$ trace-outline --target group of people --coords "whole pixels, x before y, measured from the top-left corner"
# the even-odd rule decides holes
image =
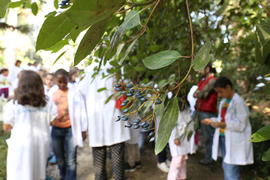
[[[189,125],[189,117],[200,123],[199,131],[194,130],[194,135],[189,142],[190,144],[186,144],[186,139],[182,143],[174,131],[171,137],[170,146],[178,146],[178,152],[174,155],[172,152],[172,164],[174,164],[174,170],[171,174],[172,179],[186,179],[186,164],[187,154],[192,154],[194,151],[192,144],[199,144],[198,139],[202,144],[205,151],[204,158],[199,162],[204,165],[210,165],[213,161],[218,159],[218,157],[222,157],[222,164],[225,180],[240,180],[240,166],[253,164],[253,148],[250,139],[252,133],[249,118],[249,110],[245,102],[235,90],[231,80],[225,77],[215,77],[215,69],[209,63],[201,73],[202,77],[197,86],[192,88],[188,97],[194,106],[191,109],[191,115],[184,117],[184,113],[181,111],[177,128]],[[218,97],[222,98],[218,106]],[[172,169],[172,166],[169,173],[169,177]],[[195,102],[191,99],[196,98]]]
[[[4,106],[4,130],[11,131],[11,135],[7,142],[8,146],[7,167],[7,180],[45,180],[49,155],[56,158],[62,180],[77,180],[76,166],[77,148],[85,145],[84,140],[88,138],[90,147],[92,147],[93,159],[96,180],[104,180],[108,178],[106,170],[106,161],[108,154],[112,161],[112,169],[113,177],[117,180],[125,179],[125,170],[133,170],[141,166],[139,137],[141,133],[139,129],[133,129],[125,128],[125,121],[115,122],[118,116],[122,115],[121,108],[117,108],[117,98],[108,99],[114,92],[113,87],[116,81],[112,76],[104,78],[105,71],[93,76],[95,70],[93,64],[85,70],[84,76],[80,81],[78,70],[74,69],[68,72],[62,68],[53,73],[41,71],[28,70],[16,71],[17,82],[13,92],[6,94],[6,87],[2,83],[4,78],[9,76],[6,69],[2,69],[0,82],[1,86],[0,93],[11,100]],[[203,79],[198,83],[198,87],[192,88],[185,101],[180,102],[180,115],[176,125],[171,134],[169,146],[173,161],[168,162],[166,156],[166,147],[158,156],[158,167],[163,171],[168,173],[168,180],[186,179],[186,164],[189,154],[195,153],[199,139],[203,139],[205,150],[205,158],[199,162],[205,165],[212,163],[219,155],[223,158],[224,180],[240,180],[240,165],[253,164],[253,154],[252,145],[249,140],[251,133],[251,128],[248,118],[249,113],[244,101],[235,91],[230,80],[225,77],[215,78],[213,66],[209,65],[202,71]],[[194,127],[194,119],[198,119],[200,123],[200,134]],[[183,132],[187,130],[191,131],[192,135],[183,137]],[[223,98],[218,109],[217,104],[217,96]],[[141,118],[136,113],[131,119]],[[98,91],[103,88],[106,91]]]

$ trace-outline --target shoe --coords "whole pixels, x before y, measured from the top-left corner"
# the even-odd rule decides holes
[[[165,162],[161,163],[158,163],[157,166],[162,172],[168,173],[169,172],[169,168]]]
[[[126,164],[125,165],[125,171],[128,172],[134,172],[136,169],[136,165],[132,166],[131,167],[128,163]]]
[[[213,160],[209,160],[203,159],[198,162],[202,165],[209,165],[213,163]]]
[[[139,161],[137,162],[135,162],[135,167],[137,168],[141,168],[142,167],[142,163]]]

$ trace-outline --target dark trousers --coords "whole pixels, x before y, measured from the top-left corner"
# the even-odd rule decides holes
[[[202,133],[204,138],[205,150],[206,148],[205,156],[205,160],[211,162],[212,160],[212,152],[213,138],[215,130],[212,126],[201,124]],[[204,112],[198,112],[198,116],[199,120],[200,121],[204,119],[209,118],[216,117],[216,114]]]
[[[52,140],[53,150],[56,156],[57,162],[60,171],[61,179],[62,180],[76,180],[77,176],[76,175],[76,163],[77,149],[74,145],[72,136],[72,132],[71,128],[61,128],[53,127],[52,130]]]
[[[158,163],[161,163],[166,162],[167,158],[167,151],[168,145],[157,155]]]
[[[124,153],[125,147],[124,143],[119,143],[121,144],[117,144],[107,147],[111,149],[112,166],[112,170],[115,180],[123,180],[125,179],[124,174]],[[93,155],[95,174],[95,180],[107,180],[106,166],[107,146],[102,146],[104,147],[93,147]]]

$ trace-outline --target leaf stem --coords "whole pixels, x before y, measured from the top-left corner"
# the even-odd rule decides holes
[[[193,63],[195,51],[194,40],[193,31],[192,20],[190,15],[189,2],[188,0],[185,0],[186,12],[186,14],[188,18],[189,27],[190,33],[191,49],[191,60],[189,68],[185,76],[172,90],[178,89],[177,90],[176,97],[179,93],[181,85],[185,82],[185,81],[188,77],[192,69],[192,65]]]

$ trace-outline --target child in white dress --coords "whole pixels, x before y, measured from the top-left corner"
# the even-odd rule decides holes
[[[183,180],[187,178],[186,175],[186,162],[188,158],[188,154],[193,154],[196,150],[194,134],[194,125],[192,121],[191,120],[191,116],[189,107],[186,105],[181,105],[179,115],[176,127],[173,130],[170,138],[169,143],[172,159],[168,176],[167,180]]]
[[[32,71],[22,71],[19,81],[17,90],[15,90],[14,99],[7,104],[4,109],[4,131],[11,131],[11,135],[7,142],[8,146],[7,165],[7,180],[45,180],[46,176],[46,166],[49,149],[50,133],[49,126],[49,122],[53,117],[53,113],[49,112],[49,105],[47,104],[42,81],[39,75]]]

